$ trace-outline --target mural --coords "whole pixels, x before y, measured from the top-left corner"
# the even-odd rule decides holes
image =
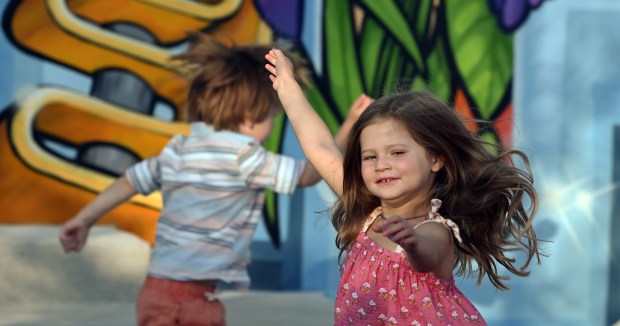
[[[305,18],[304,1],[250,0],[195,1],[125,0],[92,1],[72,0],[11,0],[2,16],[3,32],[16,48],[44,60],[58,64],[84,76],[90,91],[85,93],[53,85],[41,85],[27,92],[0,116],[0,208],[0,223],[32,223],[59,224],[68,219],[133,163],[158,153],[172,134],[187,132],[183,109],[187,84],[168,64],[167,59],[184,47],[187,31],[204,31],[229,44],[268,43],[273,42],[308,57],[316,45],[320,50],[320,63],[314,67],[313,83],[308,92],[309,99],[333,131],[337,130],[350,104],[362,91],[374,97],[397,90],[411,89],[431,91],[473,121],[467,126],[485,138],[505,148],[511,146],[512,103],[511,98],[513,33],[525,20],[530,11],[540,6],[542,0],[473,0],[463,1],[420,0],[414,1],[325,0],[322,9],[318,44],[306,45],[300,37]],[[155,224],[161,204],[161,196],[157,193],[147,197],[138,196],[108,214],[101,222],[132,232],[149,242],[154,240]],[[279,246],[277,195],[269,193],[264,215],[267,228],[274,245]],[[279,152],[284,134],[285,117],[280,115],[272,135],[265,144],[268,149]]]

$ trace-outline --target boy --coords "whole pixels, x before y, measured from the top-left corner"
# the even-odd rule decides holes
[[[210,298],[218,281],[223,281],[247,288],[250,282],[247,270],[250,243],[262,211],[265,188],[284,194],[291,194],[296,188],[316,184],[321,178],[311,165],[299,160],[266,151],[261,144],[270,134],[273,124],[273,116],[280,111],[281,107],[264,71],[264,54],[271,48],[266,46],[237,46],[227,47],[204,34],[196,34],[188,51],[175,57],[186,64],[191,82],[188,97],[188,116],[192,126],[189,135],[175,135],[158,156],[147,159],[134,165],[61,228],[59,238],[65,252],[79,252],[85,244],[89,230],[105,213],[138,193],[146,195],[161,188],[163,207],[160,215],[147,278],[137,299],[137,325],[170,325],[174,324],[225,325],[225,309],[219,300]],[[338,144],[343,145],[352,124],[372,100],[363,95],[353,105],[346,120],[335,138]],[[303,80],[304,71],[299,70],[299,80]]]

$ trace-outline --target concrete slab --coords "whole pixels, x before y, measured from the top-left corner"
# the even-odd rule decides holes
[[[85,249],[79,254],[64,254],[58,240],[59,226],[1,225],[0,230],[0,277],[0,306],[19,303],[23,305],[34,304],[85,302],[112,302],[134,300],[144,280],[148,267],[150,248],[148,244],[134,235],[109,226],[97,226],[92,229]]]
[[[229,326],[267,326],[290,325],[318,326],[333,325],[333,301],[324,297],[322,294],[313,292],[281,292],[259,291],[240,292],[236,291],[226,291],[219,294],[220,299],[224,302],[227,312],[227,322]],[[75,303],[71,304],[50,302],[46,305],[12,305],[0,307],[0,325],[5,326],[131,326],[135,324],[134,302],[112,303]]]
[[[40,226],[0,225],[0,280],[0,326],[135,326],[135,299],[144,280],[148,266],[150,248],[146,243],[132,234],[107,226],[97,226],[92,229],[87,245],[82,253],[67,255],[62,251],[57,238],[58,226]],[[316,292],[288,292],[260,290],[244,291],[224,290],[217,294],[226,306],[228,325],[235,326],[289,325],[320,326],[333,324],[333,301]]]

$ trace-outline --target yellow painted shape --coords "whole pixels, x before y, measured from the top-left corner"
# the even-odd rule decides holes
[[[201,19],[141,1],[113,0],[100,1],[84,0],[68,0],[67,3],[69,10],[82,19],[87,20],[102,25],[120,22],[134,24],[144,29],[149,32],[162,44],[166,45],[179,43],[186,39],[188,31],[204,30],[213,24],[213,21]]]
[[[68,7],[65,0],[46,0],[46,4],[52,18],[61,29],[84,40],[86,42],[95,44],[101,47],[106,47],[118,52],[125,56],[132,57],[156,66],[165,67],[168,63],[171,53],[169,50],[149,43],[140,41],[123,35],[106,30],[96,25],[90,24],[73,14]]]
[[[211,4],[188,0],[138,0],[152,5],[161,7],[173,12],[177,12],[187,16],[195,17],[204,20],[220,20],[232,16],[239,8],[244,0],[224,0],[215,4]]]
[[[28,165],[41,172],[55,177],[78,186],[99,193],[112,182],[113,178],[72,163],[68,162],[48,153],[45,149],[41,148],[33,137],[32,129],[37,113],[44,108],[52,103],[65,103],[96,116],[133,128],[141,129],[157,134],[171,136],[178,133],[187,133],[189,128],[187,124],[175,122],[171,123],[156,120],[143,115],[136,114],[102,101],[76,93],[61,89],[47,88],[42,88],[31,92],[20,102],[11,125],[11,133],[15,149]],[[157,192],[148,196],[136,195],[130,201],[157,209],[161,209],[161,193]]]

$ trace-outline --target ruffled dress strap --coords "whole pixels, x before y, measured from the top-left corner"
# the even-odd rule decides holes
[[[382,207],[377,207],[367,218],[363,225],[361,232],[365,233],[369,228],[375,220],[378,217],[382,215]]]
[[[425,220],[414,226],[414,229],[418,227],[423,224],[431,222],[440,223],[447,227],[452,233],[459,243],[462,243],[458,226],[451,220],[443,218],[438,212],[438,211],[442,204],[441,200],[437,199],[431,199],[431,209],[428,215]],[[383,212],[382,207],[377,207],[367,218],[362,228],[361,232],[366,233],[369,228],[376,219],[377,217],[381,216]],[[404,249],[398,244],[394,252],[403,253]]]
[[[462,240],[460,236],[460,231],[458,227],[452,220],[442,217],[438,212],[438,211],[442,204],[441,200],[437,199],[431,199],[431,210],[428,215],[426,219],[415,226],[414,229],[418,227],[423,224],[433,222],[440,223],[446,226],[453,234],[459,243],[462,243]]]

